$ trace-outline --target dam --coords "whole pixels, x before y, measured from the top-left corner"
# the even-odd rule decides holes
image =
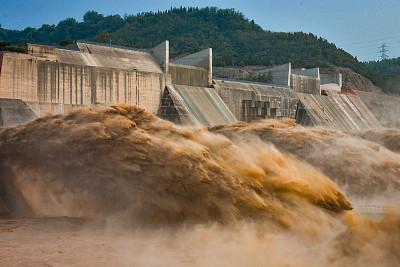
[[[265,266],[276,252],[282,251],[282,259],[290,259],[289,265],[295,266],[301,258],[306,266],[353,266],[365,259],[377,267],[384,257],[388,266],[395,266],[398,261],[398,234],[400,223],[399,217],[377,219],[388,210],[397,216],[400,161],[397,129],[382,129],[397,119],[386,116],[396,112],[396,98],[385,96],[388,102],[381,102],[374,94],[359,92],[344,95],[340,89],[340,75],[322,76],[319,69],[292,69],[290,63],[256,71],[239,77],[221,77],[232,69],[213,73],[211,48],[170,60],[168,41],[146,51],[80,42],[74,50],[38,45],[29,45],[28,54],[2,52],[0,79],[0,135],[0,228],[0,265],[48,265],[57,264],[91,266],[149,266],[155,255],[168,255],[156,266],[219,265],[209,261],[198,264],[207,249],[225,259],[225,255],[240,255],[223,265]],[[268,78],[269,82],[257,82],[257,75]],[[294,253],[294,257],[287,257],[288,244]],[[370,243],[364,251],[366,240],[379,241]],[[387,198],[385,204],[373,200]],[[285,261],[279,260],[277,266],[287,265]],[[316,259],[317,263],[313,265],[306,259]]]
[[[47,114],[64,114],[70,111],[95,105],[108,105],[121,104],[140,105],[162,118],[184,125],[210,126],[234,123],[238,121],[254,121],[268,119],[291,118],[304,125],[321,126],[342,130],[368,129],[400,124],[396,116],[389,116],[383,121],[383,114],[391,114],[398,107],[399,99],[376,94],[366,93],[345,94],[341,92],[342,78],[341,73],[321,73],[318,67],[310,69],[293,68],[291,63],[271,67],[233,68],[213,67],[211,48],[174,59],[170,57],[168,40],[150,49],[136,49],[82,41],[72,48],[67,48],[35,44],[27,44],[27,53],[0,52],[0,128],[22,123]],[[254,82],[260,78],[268,78],[267,82]]]

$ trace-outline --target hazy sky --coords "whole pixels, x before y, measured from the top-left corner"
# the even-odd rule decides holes
[[[45,23],[54,24],[67,17],[74,17],[80,21],[87,10],[95,10],[104,14],[133,14],[144,11],[154,11],[167,9],[172,6],[216,6],[226,8],[234,8],[244,13],[249,19],[253,19],[265,29],[276,31],[298,31],[311,32],[330,40],[362,60],[378,59],[379,45],[384,42],[388,45],[389,57],[400,57],[400,0],[338,0],[334,1],[320,0],[220,0],[216,1],[200,0],[196,1],[192,0],[171,1],[161,0],[0,0],[0,23],[3,27],[13,29],[22,29],[28,26],[38,27]]]

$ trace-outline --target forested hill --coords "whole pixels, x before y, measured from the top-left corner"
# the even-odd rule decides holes
[[[172,55],[191,53],[207,47],[213,48],[215,66],[271,65],[281,64],[291,61],[294,66],[305,67],[312,67],[319,66],[323,67],[336,66],[348,67],[372,80],[376,79],[374,72],[361,63],[353,56],[324,39],[309,33],[298,32],[294,33],[273,32],[263,29],[252,20],[245,18],[243,14],[232,9],[211,8],[174,8],[167,11],[144,13],[122,17],[118,15],[110,16],[104,16],[91,10],[85,14],[82,23],[70,17],[54,25],[44,25],[37,29],[29,28],[19,31],[0,28],[0,40],[6,41],[12,44],[22,44],[28,42],[56,44],[67,44],[71,41],[82,39],[108,43],[132,47],[143,48],[151,47],[167,39],[170,40]]]
[[[379,79],[375,83],[382,88],[387,92],[396,93],[400,93],[400,56],[399,58],[380,60],[382,61],[375,61],[367,62],[366,65],[373,71],[379,73]]]

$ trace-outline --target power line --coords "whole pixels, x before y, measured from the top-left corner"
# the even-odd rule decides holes
[[[383,41],[399,38],[400,36],[400,35],[390,35],[390,36],[374,39],[367,40],[363,41],[359,41],[355,42],[341,44],[339,43],[340,46],[351,46],[359,44],[370,43],[372,42]]]
[[[358,54],[359,55],[355,54],[351,54],[354,56],[358,58],[358,59],[363,58],[361,61],[375,61],[377,60],[377,55],[376,57],[377,53],[375,51],[374,53]],[[391,55],[390,58],[396,58],[400,57],[400,55]],[[380,58],[378,59],[379,61],[380,59]],[[392,45],[391,48],[393,47]]]
[[[376,44],[372,45],[364,46],[351,48],[344,48],[344,49],[352,51],[363,50],[365,50],[367,48],[376,48],[378,44]],[[392,41],[388,42],[384,42],[387,44],[393,44],[395,45],[400,43],[400,39]]]
[[[391,45],[391,48],[395,47],[399,47],[400,45],[400,43],[399,43],[395,45]]]

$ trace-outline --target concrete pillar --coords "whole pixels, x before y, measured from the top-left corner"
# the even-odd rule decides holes
[[[159,63],[161,65],[164,72],[166,74],[170,71],[168,70],[169,62],[169,41],[167,40],[165,41],[151,49],[150,51],[154,57]]]
[[[174,63],[182,65],[186,65],[204,68],[208,71],[208,81],[209,85],[212,85],[212,48],[208,48],[203,50],[186,56],[181,58],[177,59]]]

